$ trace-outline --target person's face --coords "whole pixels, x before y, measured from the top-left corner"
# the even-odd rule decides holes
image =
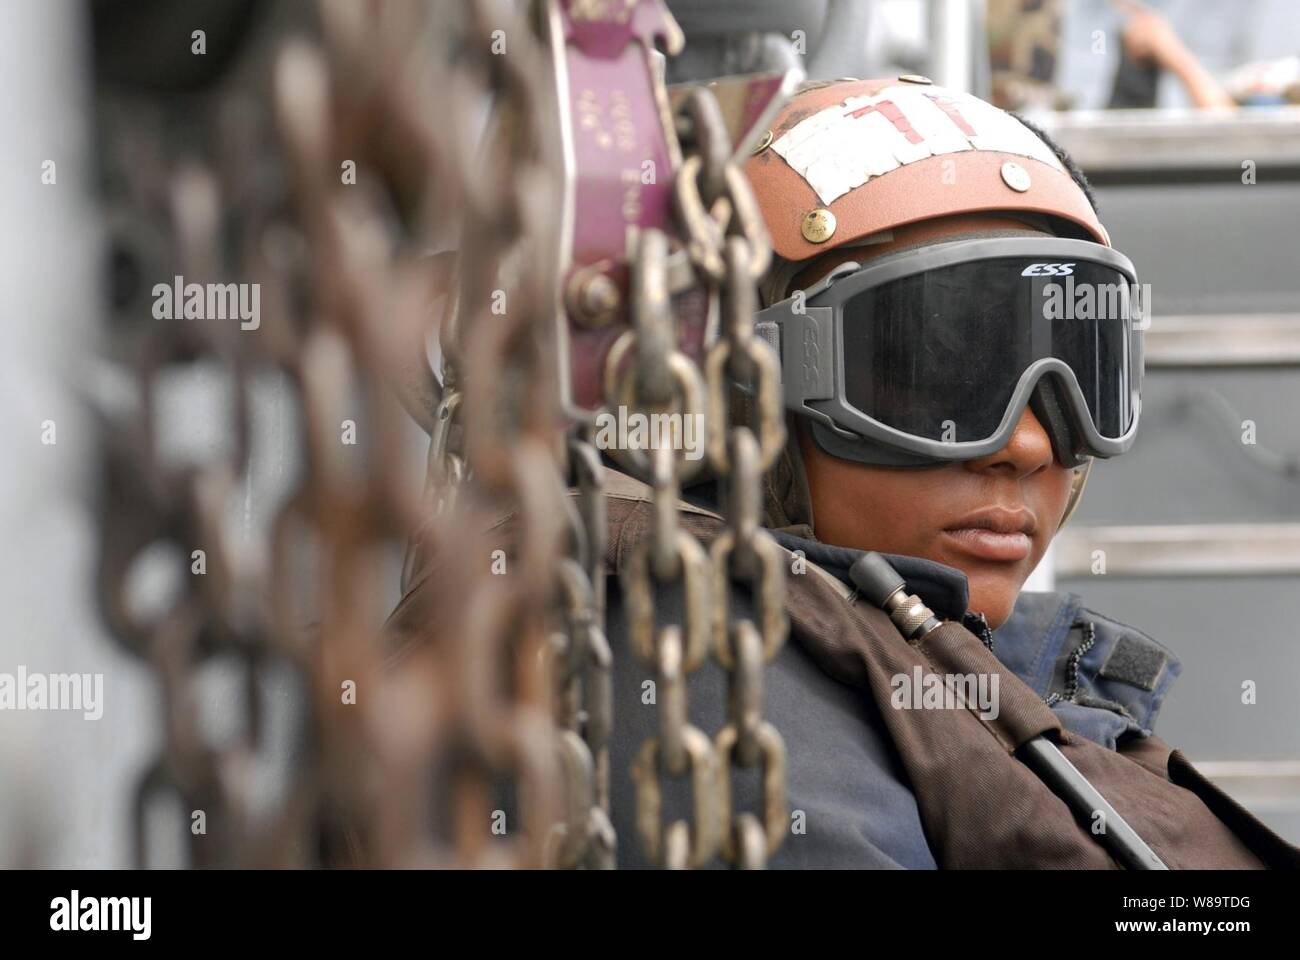
[[[1064,515],[1073,475],[1055,459],[1048,434],[1027,406],[1005,448],[979,459],[920,469],[869,466],[836,458],[818,449],[803,420],[797,427],[811,495],[815,533],[821,541],[840,546],[922,557],[960,569],[969,579],[970,609],[984,613],[990,625],[996,629],[1010,616],[1020,589],[1046,551]],[[895,242],[877,250],[835,251],[799,274],[795,286],[806,286],[822,276],[838,262],[868,259],[912,238],[899,230]],[[953,218],[953,222],[925,224],[925,234],[935,238],[990,223]]]
[[[994,629],[1008,619],[1022,585],[1048,548],[1064,514],[1073,476],[1055,460],[1048,435],[1028,407],[1004,449],[980,459],[921,469],[868,466],[830,456],[818,448],[802,422],[799,427],[799,440],[810,489],[816,534],[821,541],[841,546],[922,557],[963,570],[969,580],[971,610],[983,612]],[[1016,532],[997,532],[979,527],[982,523]]]

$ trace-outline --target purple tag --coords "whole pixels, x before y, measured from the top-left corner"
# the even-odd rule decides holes
[[[659,104],[655,89],[657,80],[650,53],[657,38],[674,54],[682,45],[681,32],[660,0],[561,0],[570,132],[574,165],[574,199],[571,271],[605,260],[605,271],[620,289],[624,306],[619,323],[597,330],[570,323],[570,339],[573,401],[587,409],[601,405],[601,375],[605,354],[625,325],[628,290],[627,227],[667,229],[671,225],[675,151],[669,145]]]

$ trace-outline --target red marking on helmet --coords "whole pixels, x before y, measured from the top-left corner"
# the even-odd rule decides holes
[[[931,94],[924,94],[930,99],[954,122],[963,133],[969,137],[977,136],[975,131],[961,114],[952,98]]]
[[[848,118],[857,118],[874,112],[878,112],[893,124],[895,128],[907,138],[910,143],[916,144],[923,142],[923,137],[915,131],[898,106],[890,100],[883,100],[876,103],[859,108],[848,114]]]

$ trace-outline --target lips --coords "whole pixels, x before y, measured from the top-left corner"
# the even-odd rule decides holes
[[[1028,557],[1032,550],[1032,536],[1036,528],[1036,518],[1031,511],[996,508],[977,512],[955,522],[944,529],[943,533],[958,549],[978,559],[996,562],[1018,562]]]

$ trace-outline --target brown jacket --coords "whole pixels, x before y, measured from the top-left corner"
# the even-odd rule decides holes
[[[790,640],[828,676],[873,700],[911,789],[934,864],[946,868],[1115,868],[1119,866],[1091,834],[1100,824],[1077,822],[1068,807],[1012,752],[1039,733],[1051,739],[1168,866],[1175,868],[1300,867],[1300,850],[1284,841],[1197,772],[1182,755],[1155,736],[1130,736],[1111,749],[1065,729],[1052,709],[1016,673],[1002,664],[976,636],[956,621],[946,621],[915,646],[905,641],[883,612],[860,599],[839,579],[809,563],[807,575],[787,577],[787,609],[791,624]],[[989,720],[973,709],[896,709],[891,703],[892,677],[922,673],[998,675],[1000,711]],[[611,472],[607,486],[608,528],[606,568],[613,579],[624,569],[633,547],[649,535],[652,516],[645,485]],[[420,577],[389,620],[390,639],[399,649],[418,640],[424,619],[436,615],[432,577]],[[722,520],[708,510],[681,502],[681,524],[706,544],[722,530]],[[617,656],[626,628],[617,612],[611,612],[608,629]],[[795,750],[827,753],[827,743],[790,743],[793,762]],[[619,700],[615,719],[636,720],[635,708]],[[509,517],[494,532],[507,547],[510,537]],[[795,862],[802,866],[826,865],[814,855]],[[622,829],[620,850],[637,842]],[[719,710],[718,704],[700,704],[692,693],[692,707]],[[831,839],[821,858],[842,844]],[[616,801],[621,770],[614,770]]]
[[[1183,755],[1153,735],[1124,739],[1114,751],[1065,729],[1045,701],[961,624],[948,620],[914,646],[906,641],[883,612],[860,599],[841,581],[809,563],[807,575],[787,577],[787,609],[791,623],[791,642],[801,645],[830,676],[868,692],[878,706],[906,770],[936,862],[944,868],[1114,868],[1119,866],[1090,833],[1100,822],[1078,823],[1066,805],[1012,752],[1040,733],[1050,738],[1170,868],[1300,867],[1300,850],[1287,843],[1196,771]],[[896,709],[891,703],[891,678],[919,669],[924,673],[998,675],[1001,708],[996,719],[984,719],[976,709]],[[612,573],[622,569],[632,547],[648,534],[652,516],[643,485],[616,474],[610,484],[608,565]],[[683,525],[707,544],[723,527],[711,512],[683,503]]]

